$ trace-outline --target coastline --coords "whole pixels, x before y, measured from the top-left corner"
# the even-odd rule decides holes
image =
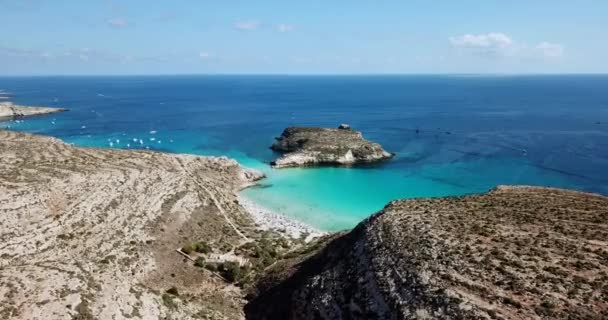
[[[27,117],[40,116],[55,113],[64,112],[68,110],[64,108],[39,107],[35,106],[28,106],[18,105],[7,101],[3,101],[5,102],[0,102],[0,121],[8,121]]]
[[[275,212],[257,203],[251,199],[241,194],[237,194],[237,199],[239,204],[250,216],[261,230],[273,230],[281,232],[290,237],[297,239],[305,236],[304,241],[308,242],[315,238],[317,238],[327,234],[329,234],[297,220]]]

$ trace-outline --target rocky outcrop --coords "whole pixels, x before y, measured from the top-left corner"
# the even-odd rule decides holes
[[[290,127],[284,130],[282,134],[270,148],[274,150],[285,154],[270,164],[276,168],[325,165],[352,165],[375,162],[390,159],[393,155],[384,150],[381,145],[364,139],[361,132],[353,130],[347,124],[343,124],[337,129],[310,127]]]
[[[259,280],[245,311],[250,319],[547,319],[607,319],[608,312],[608,197],[563,190],[531,187],[500,187],[487,194],[447,198],[395,201],[348,233],[329,240],[314,254],[278,265]]]
[[[17,105],[11,102],[0,102],[0,121],[10,120],[28,117],[48,114],[67,111],[67,109],[61,108],[39,107],[29,106],[25,106]]]

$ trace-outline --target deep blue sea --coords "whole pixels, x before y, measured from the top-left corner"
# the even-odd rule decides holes
[[[456,195],[484,192],[500,184],[522,184],[561,187],[608,194],[608,76],[447,76],[158,76],[136,77],[38,77],[0,78],[0,88],[13,93],[15,102],[19,104],[67,107],[69,112],[15,122],[0,123],[0,127],[55,136],[77,145],[113,148],[148,148],[166,152],[231,156],[246,166],[262,169],[269,175],[262,186],[243,191],[244,195],[271,209],[323,229],[334,230],[349,228],[394,199]],[[285,127],[293,125],[334,127],[341,123],[348,123],[369,139],[379,142],[397,157],[382,164],[357,168],[316,168],[271,170],[267,163],[277,156],[268,148]]]

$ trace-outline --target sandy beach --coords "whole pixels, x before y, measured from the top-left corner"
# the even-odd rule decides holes
[[[242,195],[238,195],[237,198],[241,206],[246,210],[257,225],[263,230],[273,230],[281,232],[290,237],[299,238],[305,236],[305,241],[307,242],[315,238],[328,234],[304,223],[275,212],[258,204],[252,200]]]

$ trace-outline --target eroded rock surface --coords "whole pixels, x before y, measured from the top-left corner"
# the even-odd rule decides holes
[[[198,268],[175,251],[190,241],[203,240],[212,247],[234,247],[247,242],[256,234],[256,229],[248,215],[237,202],[235,191],[261,177],[258,173],[241,168],[236,161],[221,157],[201,157],[186,155],[173,155],[154,152],[110,149],[78,148],[53,138],[0,130],[0,319],[242,319],[243,297],[239,289],[204,269]]]
[[[260,280],[253,299],[246,307],[246,314],[253,319],[608,319],[608,197],[556,189],[529,187],[500,187],[487,194],[446,198],[395,201],[348,233],[330,241],[312,256],[279,265]]]
[[[284,130],[282,134],[271,147],[273,150],[284,153],[282,157],[274,161],[272,165],[277,168],[324,165],[351,165],[375,162],[390,159],[393,155],[384,150],[381,145],[364,139],[361,132],[353,130],[347,124],[343,124],[338,129],[310,127],[290,127]]]
[[[67,111],[67,109],[61,108],[39,107],[29,106],[25,106],[17,105],[11,102],[0,102],[0,121],[16,119],[47,114]]]

